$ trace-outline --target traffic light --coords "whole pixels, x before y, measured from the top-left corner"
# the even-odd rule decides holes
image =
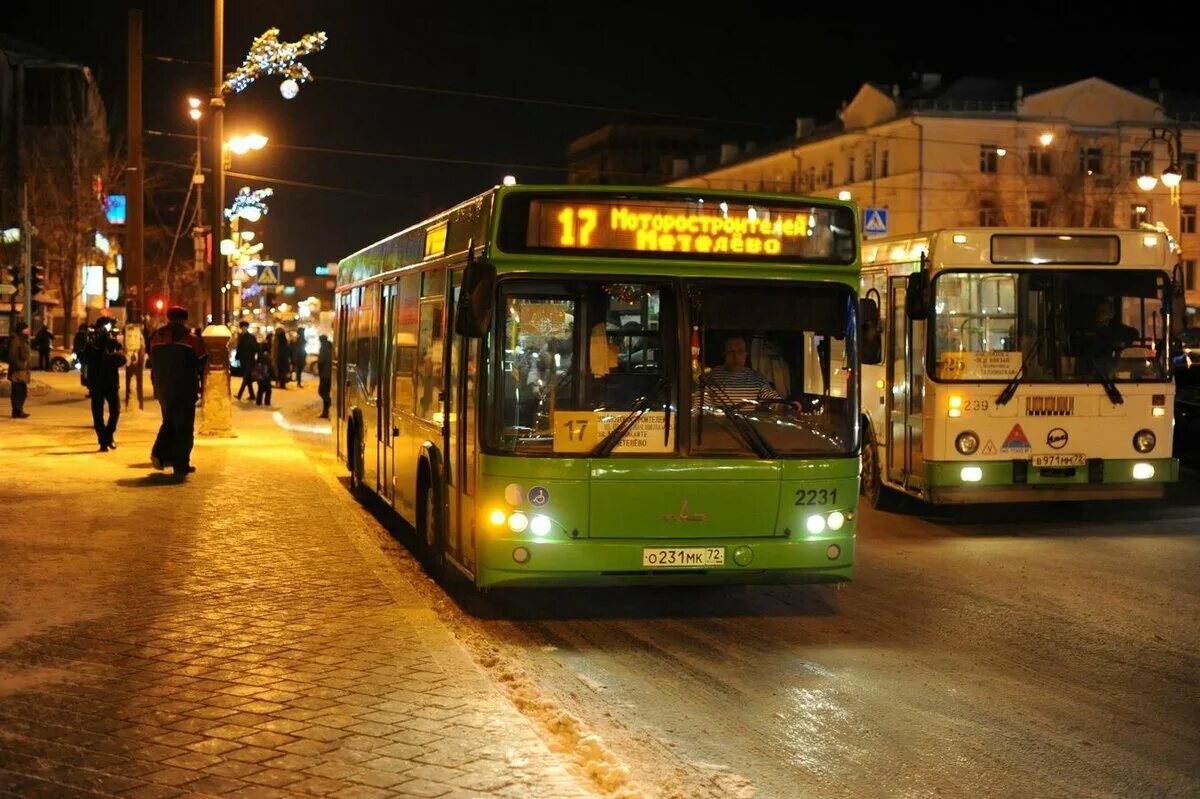
[[[34,313],[40,312],[40,303],[36,301],[36,297],[42,292],[45,282],[45,274],[44,267],[35,265],[31,267],[30,282],[26,296],[29,298],[31,311]]]

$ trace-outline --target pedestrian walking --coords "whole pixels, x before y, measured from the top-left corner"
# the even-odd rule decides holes
[[[50,356],[53,339],[53,335],[44,322],[32,339],[33,347],[38,352],[38,368],[42,371],[50,371]]]
[[[307,358],[305,329],[302,327],[298,329],[296,338],[292,345],[292,366],[295,370],[297,386],[302,388],[302,377]]]
[[[235,354],[241,373],[242,381],[237,393],[237,399],[241,401],[244,391],[249,390],[249,401],[255,401],[254,377],[252,373],[257,361],[260,345],[253,335],[249,331],[249,324],[246,320],[239,323],[240,331],[236,347]]]
[[[160,470],[170,465],[176,475],[185,475],[196,470],[189,462],[194,440],[195,411],[197,399],[200,394],[206,353],[203,341],[189,330],[185,323],[188,317],[187,309],[174,305],[167,313],[168,324],[155,332],[150,343],[151,378],[162,414],[162,423],[152,449],[151,458],[155,468]]]
[[[317,367],[319,382],[318,393],[322,400],[323,406],[320,418],[329,418],[329,411],[331,404],[332,345],[327,336],[323,334],[319,336],[319,349]]]
[[[120,368],[127,362],[123,350],[113,331],[116,321],[102,316],[97,322],[85,353],[85,360],[88,366],[93,424],[97,435],[100,453],[117,448],[114,439],[120,415]],[[105,403],[108,407],[108,420],[104,416]]]
[[[84,355],[91,333],[89,326],[85,322],[79,326],[74,337],[72,349],[75,361],[80,370],[80,382],[83,387],[87,388],[88,384],[87,379],[87,368],[84,359]],[[89,391],[86,396],[91,396]]]
[[[29,326],[22,321],[16,324],[14,333],[9,343],[8,359],[9,365],[8,377],[11,382],[11,402],[13,418],[27,418],[31,415],[23,411],[28,391],[28,385],[31,379],[30,366],[30,345]]]
[[[257,362],[253,365],[253,374],[258,390],[255,400],[257,405],[265,405],[269,407],[272,393],[273,368],[270,354],[266,348],[259,351]]]
[[[286,389],[290,374],[291,352],[284,327],[277,327],[271,345],[271,354],[272,364],[279,388]]]

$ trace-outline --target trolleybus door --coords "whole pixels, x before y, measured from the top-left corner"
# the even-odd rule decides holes
[[[889,320],[887,382],[890,389],[886,397],[888,425],[887,438],[887,474],[892,481],[908,484],[910,476],[923,477],[923,422],[925,323],[912,321],[906,314],[906,301],[907,276],[889,277]]]
[[[380,444],[378,448],[380,461],[379,468],[379,493],[389,505],[395,506],[395,444],[398,434],[398,421],[395,417],[392,405],[392,395],[393,391],[391,375],[394,358],[394,325],[397,284],[391,283],[383,286],[382,308],[381,343],[379,357],[379,401],[377,406],[379,418],[378,436]]]

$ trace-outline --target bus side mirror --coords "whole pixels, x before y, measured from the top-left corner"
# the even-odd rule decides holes
[[[467,265],[454,314],[455,332],[468,338],[480,338],[486,335],[489,329],[493,312],[493,298],[496,274],[494,266],[485,259],[471,259]]]
[[[921,271],[912,273],[908,276],[907,281],[905,301],[905,311],[909,319],[919,321],[927,319],[929,315],[929,286],[926,272]]]
[[[879,306],[875,299],[866,298],[861,300],[859,306],[860,328],[860,362],[865,365],[876,365],[882,363],[882,333]]]

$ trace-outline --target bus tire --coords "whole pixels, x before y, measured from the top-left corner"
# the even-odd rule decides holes
[[[438,492],[428,478],[422,478],[421,499],[418,508],[418,522],[415,532],[419,560],[426,573],[437,582],[441,583],[445,580],[446,564],[444,541],[441,527]]]
[[[350,490],[355,493],[361,490],[363,483],[363,472],[362,468],[363,456],[361,441],[361,430],[355,422],[353,415],[347,427],[347,464],[350,475],[349,480]]]
[[[896,496],[893,491],[883,484],[881,474],[878,449],[874,436],[870,433],[869,428],[861,452],[861,493],[863,498],[873,509],[886,511],[894,509],[896,505]]]

